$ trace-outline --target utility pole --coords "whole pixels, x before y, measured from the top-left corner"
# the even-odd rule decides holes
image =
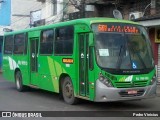
[[[85,0],[81,0],[81,4],[82,8],[81,6],[81,11],[80,11],[82,14],[82,18],[85,18],[85,6],[86,8]]]

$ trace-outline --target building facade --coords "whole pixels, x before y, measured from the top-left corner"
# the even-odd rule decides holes
[[[0,19],[1,17],[0,21],[0,25],[2,25],[6,26],[10,24],[11,20],[10,21],[11,7],[11,0],[0,0]]]
[[[41,9],[42,9],[43,6],[42,6],[41,2],[39,2],[36,0],[11,0],[11,22],[10,26],[12,30],[18,30],[22,29],[29,28],[31,23],[31,14],[33,11],[37,11]],[[41,17],[40,15],[39,17]]]
[[[36,0],[0,0],[0,31],[0,35],[3,35],[4,33],[4,31],[13,30],[17,30],[24,29],[30,27],[31,19],[31,11],[34,11],[42,9],[43,6],[42,6],[41,2],[39,2]]]
[[[41,22],[45,20],[45,24],[50,24],[62,21],[69,20],[69,18],[68,14],[71,13],[78,11],[77,9],[70,0],[36,0],[39,1],[43,4],[44,7],[41,9],[42,13],[42,17]]]
[[[4,35],[3,34],[3,28],[8,27],[10,25],[11,21],[10,16],[11,18],[11,0],[0,0],[0,36]]]

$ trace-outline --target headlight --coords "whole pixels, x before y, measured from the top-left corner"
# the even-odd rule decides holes
[[[154,75],[151,81],[150,80],[150,85],[153,85],[154,83],[157,79],[156,75],[155,77]]]
[[[101,82],[108,87],[113,87],[113,86],[110,80],[101,75],[99,77],[99,81]]]

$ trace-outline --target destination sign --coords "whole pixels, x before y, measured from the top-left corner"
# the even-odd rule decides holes
[[[99,24],[97,28],[98,30],[98,32],[119,32],[132,33],[139,33],[139,31],[137,27],[133,26],[125,25],[126,26],[114,25],[109,25],[109,26],[105,24]]]

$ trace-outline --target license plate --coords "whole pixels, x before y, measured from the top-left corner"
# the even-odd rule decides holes
[[[130,90],[126,92],[128,92],[128,94],[137,94],[137,91],[135,90]]]

